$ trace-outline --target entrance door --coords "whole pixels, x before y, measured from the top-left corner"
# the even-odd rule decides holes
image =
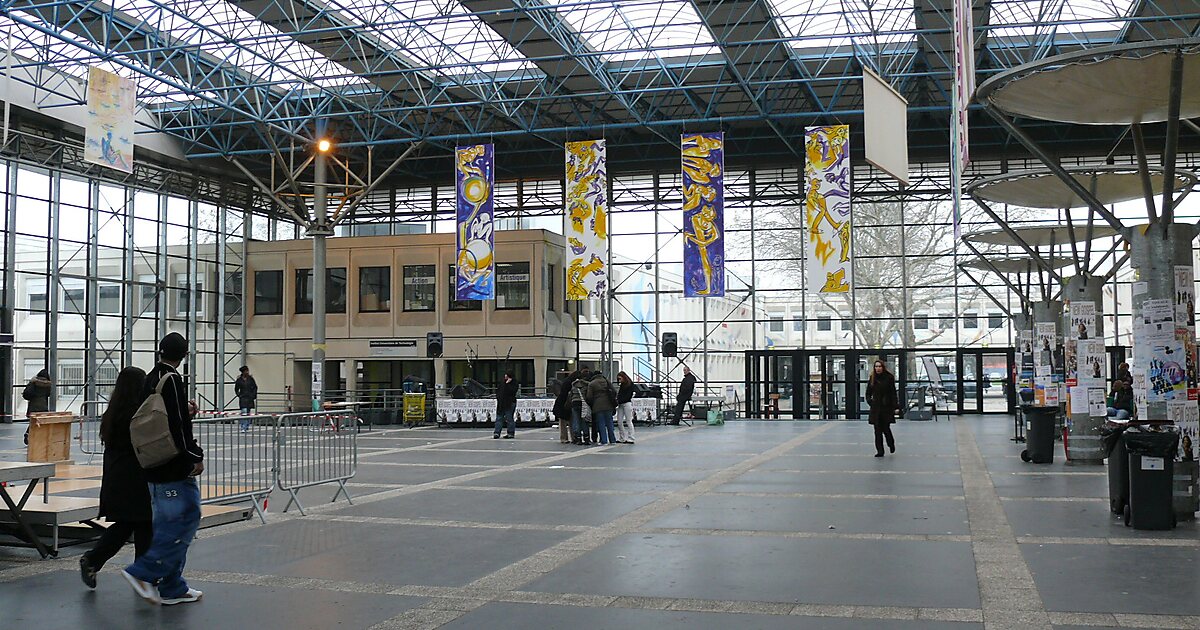
[[[957,412],[961,414],[994,413],[1012,413],[1015,409],[1015,395],[1012,379],[1015,354],[1013,349],[960,348],[956,354],[956,371],[953,384],[957,399]]]

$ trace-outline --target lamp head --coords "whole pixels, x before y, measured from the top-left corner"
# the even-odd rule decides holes
[[[331,150],[332,146],[332,142],[328,139],[323,138],[318,140],[317,144],[317,148],[319,152],[323,153],[327,153]]]

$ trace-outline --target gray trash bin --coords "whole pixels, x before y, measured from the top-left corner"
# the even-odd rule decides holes
[[[1131,430],[1124,434],[1123,441],[1128,452],[1129,500],[1124,512],[1125,524],[1141,530],[1168,530],[1175,528],[1176,522],[1173,503],[1174,469],[1174,457],[1178,448],[1179,434],[1173,431],[1141,431]]]

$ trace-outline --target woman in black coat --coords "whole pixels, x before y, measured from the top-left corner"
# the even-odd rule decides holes
[[[110,524],[92,549],[80,557],[81,578],[88,587],[96,588],[96,574],[120,549],[132,535],[134,539],[135,557],[140,556],[148,549],[152,540],[152,512],[148,487],[131,442],[130,425],[133,416],[143,401],[142,392],[146,375],[144,371],[135,367],[126,367],[118,375],[108,406],[101,419],[100,436],[104,444],[103,475],[100,497],[99,514]]]
[[[559,424],[560,432],[560,443],[565,444],[570,444],[573,437],[570,430],[571,420],[570,388],[579,375],[579,371],[574,371],[558,383],[558,391],[553,408],[553,412]]]
[[[876,360],[867,387],[866,398],[870,408],[869,420],[874,428],[876,451],[876,457],[884,457],[883,447],[885,438],[891,452],[895,453],[895,443],[891,428],[899,409],[899,401],[897,393],[895,378],[887,369],[882,361]]]

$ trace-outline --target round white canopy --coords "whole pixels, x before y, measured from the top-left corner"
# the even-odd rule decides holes
[[[968,187],[968,192],[987,201],[1029,208],[1050,209],[1079,208],[1088,205],[1068,187],[1062,179],[1047,170],[1030,170],[1007,174],[978,181]],[[1121,166],[1069,169],[1072,177],[1095,195],[1100,204],[1108,205],[1144,198],[1144,193],[1140,176],[1136,168]],[[1176,171],[1175,191],[1187,189],[1196,184],[1197,176],[1185,171]],[[1151,188],[1157,198],[1162,192],[1164,175],[1161,169],[1154,168],[1150,170]]]

